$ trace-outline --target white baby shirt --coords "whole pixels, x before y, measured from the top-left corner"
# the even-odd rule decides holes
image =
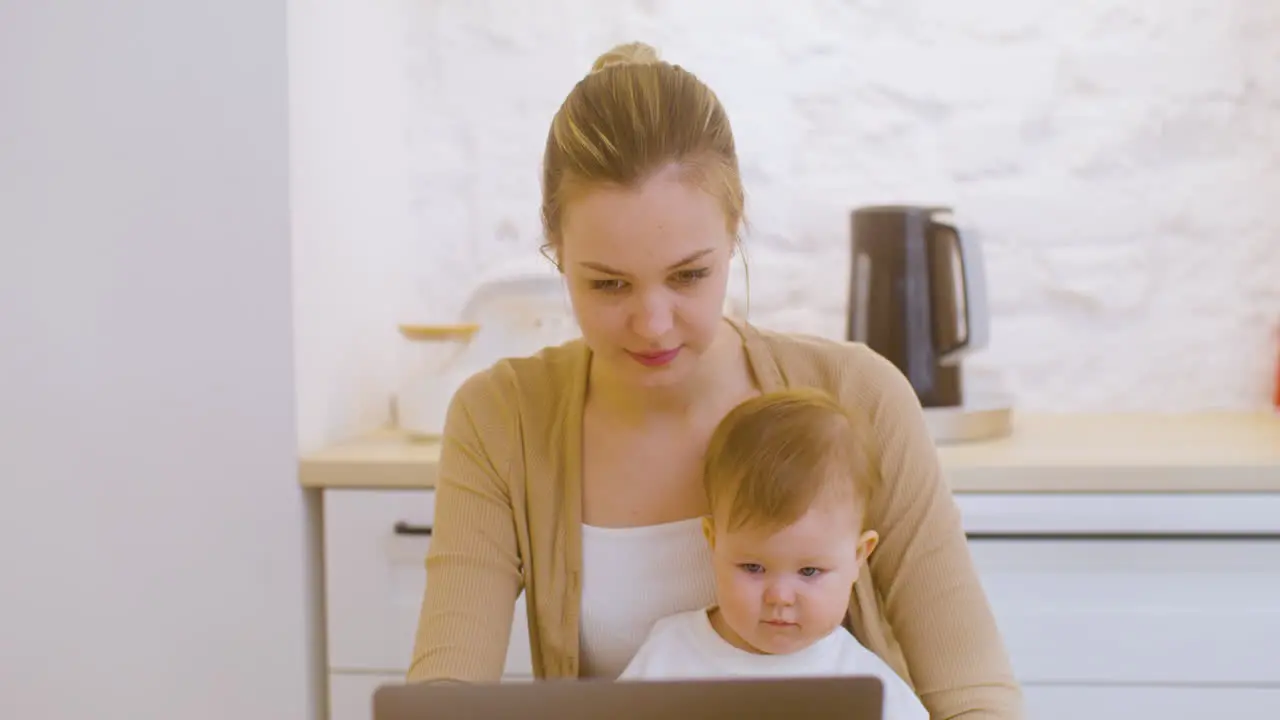
[[[845,628],[840,627],[821,640],[799,652],[783,655],[768,655],[746,652],[729,644],[712,628],[706,608],[668,616],[655,623],[646,640],[618,680],[706,679],[732,677],[821,677],[859,675],[879,677],[884,687],[884,720],[929,720],[928,712],[910,687],[881,659],[863,646]]]

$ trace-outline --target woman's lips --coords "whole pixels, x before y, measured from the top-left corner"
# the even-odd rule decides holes
[[[679,347],[673,349],[654,353],[638,353],[628,351],[628,354],[639,363],[647,367],[660,367],[668,364],[676,358],[680,351]]]

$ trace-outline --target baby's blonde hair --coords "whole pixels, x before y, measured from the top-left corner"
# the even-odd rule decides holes
[[[874,471],[867,449],[868,428],[829,395],[814,388],[794,388],[761,395],[743,402],[727,414],[713,433],[704,463],[704,485],[713,518],[730,530],[751,526],[778,528],[793,524],[818,502],[849,502],[862,512],[878,483],[878,473]]]
[[[690,180],[719,199],[730,234],[736,238],[744,214],[744,198],[733,134],[726,112],[715,94],[697,77],[681,67],[660,60],[655,49],[645,43],[633,42],[616,46],[597,58],[590,73],[576,84],[553,118],[544,153],[541,215],[547,250],[552,250],[559,265],[564,212],[568,203],[585,190],[597,187],[633,188],[661,169],[675,162]]]

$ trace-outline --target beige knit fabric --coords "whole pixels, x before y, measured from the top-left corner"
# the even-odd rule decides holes
[[[448,414],[437,482],[435,528],[426,563],[428,579],[408,680],[498,681],[503,671],[513,604],[522,588],[527,596],[534,673],[541,678],[577,677],[579,662],[579,616],[581,556],[581,434],[589,351],[577,340],[528,358],[505,360],[471,378],[457,394]],[[760,389],[767,391],[790,386],[817,386],[834,394],[874,426],[881,487],[869,506],[868,523],[882,538],[851,598],[849,625],[858,638],[912,684],[934,719],[1021,720],[1022,696],[967,548],[957,508],[947,488],[915,394],[900,371],[864,345],[770,332],[735,322]]]

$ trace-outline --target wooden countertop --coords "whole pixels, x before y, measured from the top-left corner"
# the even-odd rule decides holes
[[[939,452],[946,477],[955,492],[1032,492],[1149,493],[1280,492],[1280,414],[1255,413],[1139,414],[1017,414],[1011,436],[997,440],[941,446]],[[434,487],[440,446],[434,441],[415,441],[394,430],[382,430],[302,456],[299,462],[299,481],[306,488],[349,489],[413,489]]]

